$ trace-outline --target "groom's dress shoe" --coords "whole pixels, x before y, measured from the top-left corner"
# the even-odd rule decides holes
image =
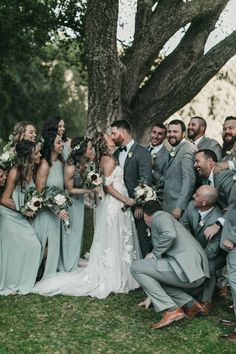
[[[205,302],[204,303],[200,303],[202,307],[200,313],[200,315],[205,316],[207,316],[211,310],[212,310],[213,306],[211,303]]]
[[[232,333],[224,335],[219,337],[221,339],[226,340],[228,341],[236,344],[236,332],[234,333]]]
[[[163,318],[157,323],[151,325],[151,328],[154,329],[160,329],[171,324],[172,322],[180,320],[184,318],[185,317],[185,313],[184,312],[181,308],[177,308],[176,310],[170,311],[167,310],[164,314]]]
[[[191,319],[197,315],[203,314],[202,313],[203,307],[200,303],[196,301],[191,307],[185,310],[185,312],[189,319]]]
[[[236,328],[236,321],[223,320],[219,320],[219,323],[225,326],[226,327]]]

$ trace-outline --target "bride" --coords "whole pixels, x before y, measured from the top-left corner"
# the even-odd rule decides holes
[[[105,178],[105,196],[96,208],[94,224],[95,226],[93,242],[90,251],[90,256],[86,268],[78,268],[73,272],[67,273],[63,272],[57,273],[37,283],[32,292],[47,296],[52,296],[58,294],[77,296],[90,296],[100,298],[106,298],[111,292],[118,293],[127,293],[128,291],[139,287],[138,283],[135,281],[130,272],[130,266],[133,260],[141,258],[137,235],[134,220],[130,210],[122,211],[121,209],[124,204],[131,206],[136,202],[128,196],[123,179],[123,169],[117,165],[113,155],[114,144],[110,137],[106,134],[98,133],[94,142],[96,157],[100,172]]]

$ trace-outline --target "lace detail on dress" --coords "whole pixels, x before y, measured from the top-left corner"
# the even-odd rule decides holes
[[[114,182],[114,178],[111,174],[111,176],[108,176],[104,178],[104,185],[107,186],[113,183]]]
[[[132,229],[131,231],[130,227],[124,226],[123,230],[122,239],[122,246],[123,250],[122,255],[122,260],[126,262],[127,264],[131,264],[131,263],[133,259],[133,246],[131,241],[132,239]]]

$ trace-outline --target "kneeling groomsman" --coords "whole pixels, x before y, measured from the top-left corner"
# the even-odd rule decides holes
[[[172,216],[166,212],[160,210],[159,204],[155,201],[149,201],[144,206],[144,219],[146,223],[151,229],[151,233],[153,245],[153,258],[138,260],[134,261],[131,266],[131,272],[134,278],[137,280],[153,303],[154,307],[157,312],[166,311],[161,321],[152,325],[152,329],[159,329],[184,318],[186,313],[189,318],[192,318],[202,310],[202,306],[190,295],[183,289],[192,289],[202,285],[209,276],[209,264],[206,255],[199,242],[196,241],[186,228],[182,225]],[[185,305],[186,311],[181,308]]]
[[[205,283],[199,299],[203,302],[202,314],[207,315],[212,307],[212,299],[216,283],[216,271],[223,268],[226,263],[226,253],[220,249],[221,228],[215,237],[209,240],[205,237],[204,232],[207,227],[215,223],[223,214],[223,213],[219,206],[216,204],[218,199],[218,192],[216,188],[207,185],[203,185],[197,189],[197,190],[193,196],[193,201],[190,202],[180,221],[192,234],[201,245],[205,251],[209,261],[210,271],[210,278]]]

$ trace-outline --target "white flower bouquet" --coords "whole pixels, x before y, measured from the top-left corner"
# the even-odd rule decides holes
[[[10,134],[8,143],[3,147],[3,153],[0,157],[0,159],[1,165],[5,166],[6,169],[10,168],[14,163],[16,159],[16,154],[15,149],[13,146],[13,136],[11,135]]]
[[[104,179],[95,169],[93,165],[91,170],[86,170],[84,176],[84,186],[85,184],[86,188],[91,189],[95,188],[100,187],[100,190],[98,194],[97,194],[100,200],[102,200],[104,195],[103,187]]]
[[[47,187],[45,191],[45,196],[43,202],[43,206],[48,208],[52,211],[57,214],[62,210],[66,210],[70,205],[71,207],[73,203],[73,199],[69,197],[69,193],[57,187]],[[64,220],[64,225],[67,232],[70,228],[70,226],[69,217],[65,222]]]
[[[32,187],[26,192],[25,197],[25,203],[22,207],[21,205],[20,211],[23,215],[27,216],[27,213],[32,213],[33,216],[35,216],[39,210],[40,209],[42,208],[43,204],[44,197],[44,193],[41,193],[37,191],[34,187]]]

